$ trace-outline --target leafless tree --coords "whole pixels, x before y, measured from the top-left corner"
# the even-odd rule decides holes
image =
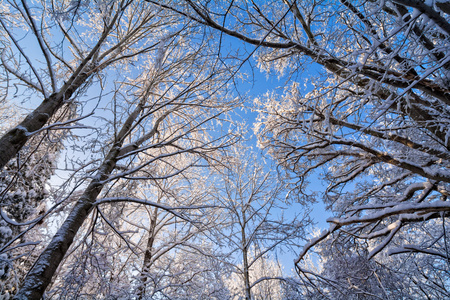
[[[8,161],[15,157],[24,144],[34,135],[48,129],[57,129],[62,124],[47,124],[51,117],[67,103],[72,103],[85,93],[95,81],[102,86],[102,72],[114,69],[129,72],[132,64],[137,63],[163,41],[150,38],[170,22],[168,18],[160,19],[161,10],[148,5],[144,7],[131,0],[116,1],[91,4],[87,1],[39,1],[34,3],[24,0],[18,1],[12,0],[3,2],[0,8],[2,33],[0,37],[2,46],[1,59],[2,98],[10,100],[16,94],[28,95],[33,98],[38,97],[43,100],[21,122],[2,135],[0,139],[0,168],[4,167]],[[172,34],[176,34],[177,30],[165,30],[165,38],[169,39]]]
[[[186,169],[203,164],[214,163],[214,152],[233,143],[238,136],[231,132],[223,135],[211,135],[212,122],[237,104],[236,100],[230,101],[224,91],[227,85],[229,69],[222,70],[208,54],[209,48],[200,43],[187,49],[179,46],[188,42],[183,35],[171,35],[153,55],[149,55],[145,65],[141,66],[142,71],[136,74],[134,78],[122,83],[117,83],[117,89],[109,102],[114,113],[106,120],[105,129],[101,130],[103,135],[98,139],[103,140],[101,147],[100,163],[90,164],[89,179],[81,187],[83,191],[70,210],[66,219],[28,273],[16,298],[41,298],[73,241],[76,234],[92,211],[105,203],[131,202],[158,207],[157,203],[130,197],[126,193],[118,197],[108,197],[108,191],[118,180],[139,181],[156,181],[182,174]],[[180,164],[169,174],[159,176],[158,169],[163,165],[171,166],[171,158],[178,158]],[[188,160],[182,160],[183,156],[193,157]],[[165,38],[156,35],[152,40]],[[171,208],[164,208],[170,211],[175,214]]]
[[[247,299],[279,299],[281,295],[281,284],[284,278],[277,261],[272,261],[270,256],[282,249],[298,249],[303,241],[309,222],[305,215],[288,213],[289,205],[295,202],[295,195],[289,194],[285,184],[270,167],[257,160],[256,156],[246,149],[244,145],[236,145],[229,152],[229,158],[225,161],[228,168],[223,171],[224,175],[219,175],[217,182],[224,182],[218,185],[217,197],[224,209],[222,213],[226,225],[219,227],[220,240],[224,242],[225,248],[229,248],[230,254],[229,262],[234,269],[235,296]],[[272,293],[265,293],[270,289]]]
[[[449,169],[450,65],[448,56],[450,28],[448,9],[442,1],[304,1],[236,2],[203,4],[188,0],[185,7],[174,7],[161,2],[159,5],[176,11],[187,18],[253,45],[257,48],[255,56],[260,68],[271,74],[283,76],[289,81],[280,93],[274,92],[258,99],[261,115],[257,130],[261,144],[279,163],[298,179],[298,192],[304,192],[308,176],[322,171],[324,181],[329,183],[323,199],[336,216],[328,220],[331,227],[306,245],[297,262],[300,273],[302,259],[313,247],[338,231],[370,242],[367,258],[372,258],[389,246],[389,254],[416,253],[418,258],[428,255],[439,265],[448,261],[448,201],[450,177]],[[405,238],[411,230],[421,232],[416,240]],[[441,275],[446,276],[448,266]]]

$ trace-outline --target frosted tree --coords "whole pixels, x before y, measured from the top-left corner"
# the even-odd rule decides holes
[[[217,191],[218,199],[224,208],[222,214],[224,219],[218,233],[224,247],[230,251],[229,263],[234,270],[235,278],[235,296],[247,299],[265,299],[271,295],[267,291],[273,288],[273,293],[278,294],[281,289],[280,281],[284,280],[283,274],[269,257],[283,249],[296,249],[303,240],[308,223],[308,219],[304,216],[296,214],[285,216],[290,204],[295,200],[295,196],[289,194],[282,180],[272,171],[270,166],[265,165],[241,144],[233,148],[226,163],[228,168],[224,170],[222,175],[218,175],[217,182],[223,182]]]
[[[75,121],[66,120],[65,124],[54,124],[48,123],[51,117],[67,103],[84,103],[79,98],[93,87],[104,86],[104,73],[113,69],[128,72],[133,69],[133,65],[142,59],[162,41],[155,41],[151,38],[155,31],[160,32],[162,21],[159,8],[145,9],[134,0],[88,2],[67,0],[54,2],[42,1],[31,2],[26,0],[18,1],[4,1],[0,6],[0,26],[2,30],[0,37],[1,50],[2,97],[11,98],[18,95],[23,95],[21,100],[32,97],[34,108],[18,125],[3,133],[0,139],[0,167],[2,168],[14,157],[30,138],[45,129],[55,130],[64,126],[73,125]],[[163,32],[168,38],[179,29]],[[36,98],[41,99],[40,105],[36,103]]]
[[[228,293],[222,281],[220,270],[224,268],[223,263],[216,257],[218,252],[208,238],[211,227],[217,226],[217,216],[212,194],[212,187],[208,186],[209,180],[203,174],[206,170],[196,169],[186,170],[181,178],[170,178],[142,191],[151,199],[155,199],[161,207],[155,207],[147,210],[148,225],[142,239],[141,253],[137,268],[140,272],[135,285],[137,299],[165,297],[170,299],[175,298],[218,299]],[[162,206],[178,207],[177,214],[164,210]],[[178,164],[174,160],[173,165]]]
[[[60,130],[49,133],[40,133],[33,136],[28,144],[19,151],[17,159],[9,161],[4,169],[0,170],[0,201],[1,205],[0,230],[0,254],[2,258],[3,273],[1,286],[3,291],[11,289],[24,275],[25,266],[27,262],[27,252],[37,246],[35,242],[30,242],[21,234],[21,230],[27,227],[27,222],[33,219],[40,219],[45,209],[45,202],[49,196],[48,182],[56,168],[56,162],[63,145],[66,130]],[[5,103],[3,114],[5,118],[4,127],[14,123],[20,116],[23,110],[11,104]],[[57,122],[62,122],[73,117],[75,112],[70,105],[67,105],[52,118]],[[10,252],[6,249],[15,241],[26,247],[15,246],[15,250]],[[13,268],[13,264],[24,266],[19,268]],[[14,272],[9,272],[12,268]]]
[[[91,148],[93,161],[83,160],[82,165],[77,167],[77,176],[85,175],[72,192],[74,196],[78,188],[79,196],[75,197],[64,196],[58,205],[66,205],[68,209],[67,216],[46,248],[42,252],[27,275],[21,288],[15,296],[17,299],[28,298],[40,298],[49,284],[74,240],[76,234],[91,214],[103,206],[121,202],[134,203],[158,207],[156,202],[130,197],[125,189],[120,195],[109,196],[109,191],[119,181],[156,181],[182,175],[184,171],[192,167],[214,163],[215,152],[235,142],[238,137],[231,129],[219,135],[211,133],[215,126],[214,120],[236,106],[239,99],[230,99],[226,91],[230,68],[222,68],[217,64],[204,36],[193,35],[189,37],[181,34],[167,35],[162,26],[151,38],[147,36],[145,42],[154,45],[161,43],[160,47],[155,47],[141,63],[139,72],[133,73],[134,77],[119,77],[122,81],[115,81],[115,90],[105,100],[104,113],[97,118],[98,126],[92,129],[99,135],[94,141],[86,145],[85,150]],[[162,20],[154,15],[154,8],[149,6],[138,15],[146,20],[146,25],[151,26],[151,21],[158,23]],[[163,166],[171,167],[171,159],[177,159],[179,163],[170,174],[160,175],[158,171]],[[126,12],[130,17],[143,6],[137,5],[129,5]],[[166,20],[162,23],[175,27],[177,23]],[[174,212],[175,208],[165,207],[165,209]],[[86,140],[91,140],[91,136],[85,136]],[[183,156],[191,158],[184,161]]]
[[[424,297],[423,291],[418,288],[417,281],[412,281],[408,278],[408,274],[404,272],[406,263],[393,260],[387,256],[378,257],[377,260],[368,259],[368,245],[350,236],[343,235],[337,236],[334,235],[318,245],[317,249],[316,258],[321,261],[321,268],[313,271],[309,268],[302,268],[301,273],[302,285],[308,290],[310,298],[351,299],[421,299]],[[417,274],[417,270],[410,269],[412,277]]]
[[[18,110],[6,101],[2,101],[2,107],[1,111],[2,119],[2,125],[0,128],[1,131],[4,131],[6,126],[10,123],[15,123],[14,117],[18,112]],[[0,241],[0,245],[2,246],[10,240],[13,234],[11,227],[5,220],[1,220]],[[5,189],[11,182],[11,176],[8,176],[8,174],[14,174],[15,172],[2,171],[1,176],[2,174],[1,185],[2,194],[6,193]],[[14,170],[14,165],[10,167]],[[5,202],[10,202],[9,200]]]
[[[301,273],[301,261],[311,248],[338,231],[368,242],[367,258],[374,258],[388,247],[390,255],[406,253],[421,259],[429,255],[437,266],[444,268],[442,275],[448,278],[447,256],[448,232],[447,220],[450,176],[449,169],[450,162],[449,55],[450,16],[447,4],[442,1],[301,1],[290,1],[263,3],[252,2],[203,4],[187,0],[185,8],[170,7],[190,19],[256,46],[256,58],[260,68],[273,75],[283,76],[289,80],[283,90],[271,93],[257,99],[261,114],[257,131],[261,145],[291,174],[298,178],[299,191],[305,191],[308,176],[316,172],[329,184],[323,199],[336,216],[328,220],[331,227],[306,245],[297,262]],[[417,276],[425,284],[432,285],[425,276]],[[407,238],[410,231],[415,232],[417,239]]]
[[[147,22],[151,16],[145,13],[131,17],[131,10],[124,14],[126,8],[130,7],[131,1],[116,2],[108,6],[102,3],[86,7],[86,2],[60,1],[50,6],[46,1],[30,3],[26,1],[8,1],[0,4],[0,42],[2,46],[0,70],[1,100],[2,105],[28,104],[32,107],[37,106],[22,122],[11,122],[11,118],[2,124],[2,138],[0,143],[1,187],[2,222],[5,226],[2,234],[6,237],[2,241],[2,253],[10,248],[11,238],[17,236],[20,228],[38,226],[41,215],[32,223],[25,222],[47,196],[46,183],[56,167],[56,155],[62,146],[62,137],[66,134],[67,130],[80,127],[78,121],[86,117],[75,118],[78,112],[83,112],[83,107],[86,102],[80,99],[86,89],[95,82],[103,84],[102,80],[90,80],[93,73],[98,75],[108,66],[118,67],[120,62],[143,55],[156,45],[147,45],[145,41],[132,50],[128,47],[144,38],[143,32],[150,34],[150,27],[156,23]],[[43,99],[42,103],[36,106],[35,98]],[[8,114],[2,114],[2,120],[7,119]],[[122,51],[116,51],[122,46]]]
[[[167,298],[226,299],[227,290],[222,281],[224,266],[216,256],[216,252],[205,240],[205,235],[214,219],[207,220],[207,215],[214,216],[214,206],[208,203],[208,188],[203,177],[196,174],[203,171],[198,169],[188,169],[179,177],[172,177],[156,182],[138,185],[133,188],[126,181],[124,186],[117,185],[113,188],[120,191],[111,193],[119,196],[122,188],[126,189],[129,197],[142,199],[155,204],[151,206],[125,202],[105,205],[97,208],[92,219],[87,221],[79,231],[86,237],[75,241],[70,255],[66,257],[48,290],[47,295],[53,298],[84,297],[151,299]],[[171,173],[175,170],[161,164],[160,176]],[[171,166],[175,166],[179,163],[174,159]],[[170,206],[177,210],[167,210]]]
[[[230,292],[227,284],[225,274],[229,274],[229,267],[218,258],[218,253],[214,250],[214,246],[205,242],[206,243],[191,244],[192,247],[183,247],[169,253],[152,267],[152,274],[148,277],[153,281],[151,285],[156,288],[147,294],[152,296],[143,299],[212,299],[230,299]]]

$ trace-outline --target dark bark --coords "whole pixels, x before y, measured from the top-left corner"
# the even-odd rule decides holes
[[[67,218],[45,250],[41,254],[25,278],[23,285],[17,294],[13,299],[39,299],[40,300],[62,260],[73,241],[76,234],[81,227],[90,212],[94,207],[94,203],[105,185],[105,181],[115,169],[118,158],[121,152],[124,141],[137,117],[138,117],[143,108],[144,103],[142,100],[132,113],[128,117],[117,136],[113,145],[108,154],[99,168],[96,176],[91,182],[83,194],[77,202]],[[158,131],[155,128],[154,132]]]
[[[18,293],[13,299],[41,299],[42,296],[46,288],[51,281],[53,275],[73,241],[74,237],[92,208],[92,202],[86,197],[79,200],[63,225],[58,231],[46,249],[39,257],[37,261],[25,278],[24,284],[21,288]]]
[[[116,165],[116,158],[120,150],[120,146],[116,145],[111,150],[107,158],[99,170],[99,178],[94,179],[77,202],[67,218],[45,250],[41,254],[25,278],[24,283],[20,290],[13,299],[41,299],[47,287],[50,283],[53,276],[73,241],[76,234],[93,208],[93,204],[104,187],[104,183],[102,183],[114,169]]]
[[[423,2],[418,0],[393,0],[393,2],[406,6],[411,7],[417,9],[422,13],[426,15],[434,22],[440,27],[448,34],[450,34],[450,23],[449,23],[436,11],[430,6]]]
[[[245,214],[245,209],[242,213],[243,220],[241,230],[242,245],[243,269],[244,285],[245,295],[245,299],[247,300],[251,300],[251,295],[250,276],[249,272],[248,251],[248,241],[246,237],[245,227],[247,223],[246,217]]]
[[[17,126],[0,138],[0,169],[3,169],[10,159],[14,158],[30,138],[34,132],[44,127],[48,120],[62,107],[65,102],[69,100],[76,91],[85,83],[89,76],[89,72],[82,72],[79,74],[74,74],[71,79],[63,87],[60,92],[52,94],[47,98]]]

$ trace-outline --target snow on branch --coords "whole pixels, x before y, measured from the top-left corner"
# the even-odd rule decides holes
[[[95,127],[79,124],[72,125],[70,126],[65,126],[72,123],[80,122],[79,121],[94,115],[94,112],[92,112],[88,114],[77,118],[68,120],[63,122],[56,122],[32,132],[28,132],[24,133],[29,137],[37,134],[44,131],[51,130],[68,129],[66,130],[73,129],[95,129]]]
[[[15,37],[12,34],[4,22],[2,18],[0,18],[0,23],[20,53],[25,59],[28,65],[32,71],[39,83],[40,88],[37,88],[37,85],[31,84],[31,81],[24,77],[19,74],[18,78],[20,79],[24,78],[26,83],[29,84],[41,92],[42,92],[45,98],[47,98],[48,94],[44,86],[43,81],[34,66],[31,62],[31,60],[25,53],[25,52],[19,44]],[[11,72],[15,75],[19,73],[16,72]],[[2,56],[2,62],[3,60],[3,54]],[[8,71],[10,71],[9,68]]]
[[[311,248],[312,248],[324,240],[334,232],[338,230],[341,226],[335,223],[331,224],[329,228],[322,231],[319,236],[316,237],[312,239],[303,247],[302,251],[299,255],[299,257],[295,260],[294,264],[298,267],[300,262],[305,256]]]
[[[38,41],[39,46],[45,58],[47,66],[47,69],[50,75],[51,84],[53,92],[54,91],[56,91],[56,79],[55,75],[53,71],[53,64],[52,62],[50,53],[47,48],[43,40],[41,33],[39,33],[35,20],[31,14],[30,10],[26,1],[23,0],[21,1],[26,13],[26,15],[31,25],[32,30],[34,35]]]
[[[177,212],[177,210],[194,210],[210,208],[217,208],[217,205],[211,205],[189,206],[181,206],[173,207],[169,206],[159,203],[142,199],[129,197],[109,197],[107,198],[103,198],[99,199],[92,204],[93,206],[97,206],[101,204],[109,203],[124,202],[128,202],[141,204],[150,206],[158,208],[168,212],[179,218],[191,223],[196,223],[188,218]]]
[[[449,259],[448,255],[438,251],[431,249],[425,249],[416,245],[404,245],[400,247],[396,247],[388,250],[388,255],[394,255],[404,253],[410,253],[414,252],[427,254],[441,257],[442,258],[447,260]]]
[[[440,27],[444,30],[447,35],[450,35],[450,25],[445,18],[444,18],[437,12],[431,7],[424,2],[419,0],[394,0],[392,1],[402,5],[403,5],[418,9],[418,10],[426,15],[432,20]]]
[[[450,202],[446,201],[437,201],[429,203],[402,203],[390,208],[386,208],[380,211],[373,213],[360,217],[356,216],[352,217],[334,218],[336,217],[328,218],[327,222],[335,224],[341,226],[358,223],[367,223],[375,221],[384,219],[391,216],[406,214],[412,214],[423,218],[425,214],[431,213],[442,212],[446,212],[450,211]],[[408,219],[411,216],[407,215]]]
[[[9,72],[15,76],[21,81],[25,83],[28,86],[44,94],[44,90],[41,88],[39,83],[32,82],[34,81],[24,73],[19,73],[19,70],[15,70],[14,68],[7,63],[6,54],[6,48],[2,50],[1,57],[1,61],[4,68]],[[1,23],[1,18],[0,21]]]

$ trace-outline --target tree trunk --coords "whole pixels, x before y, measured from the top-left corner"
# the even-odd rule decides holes
[[[245,295],[245,299],[247,300],[251,300],[251,291],[249,275],[248,258],[248,250],[246,246],[243,250],[243,259],[244,275]]]
[[[116,167],[117,159],[123,152],[122,146],[126,136],[127,136],[134,122],[143,108],[142,100],[128,117],[117,136],[113,145],[94,178],[76,204],[67,218],[45,250],[41,254],[25,278],[23,285],[16,296],[12,299],[40,299],[45,291],[64,256],[72,243],[75,236],[90,212],[94,208],[93,204],[105,185],[105,181]]]
[[[80,72],[78,75],[76,71],[71,79],[63,86],[60,92],[52,94],[47,98],[17,126],[3,135],[0,139],[0,169],[3,169],[6,164],[19,152],[31,136],[32,133],[42,128],[47,122],[62,106],[74,93],[79,87],[85,83],[89,76],[89,72]]]
[[[245,212],[243,212],[243,225],[241,229],[242,246],[243,264],[243,269],[245,297],[246,300],[251,300],[251,291],[249,273],[248,252],[248,248],[245,230],[245,226],[247,221],[245,217]]]
[[[146,282],[148,277],[148,273],[150,269],[153,251],[153,246],[155,239],[155,233],[157,217],[157,208],[155,207],[153,215],[150,221],[149,228],[149,234],[146,247],[142,269],[140,276],[140,285],[137,292],[138,300],[144,299],[146,290]]]
[[[107,179],[108,175],[114,170],[116,163],[116,158],[120,150],[120,146],[116,145],[110,151],[108,156],[100,168],[98,174],[99,176],[91,182],[83,194],[77,202],[67,218],[45,250],[41,254],[25,278],[23,285],[17,294],[13,299],[21,300],[28,299],[41,299],[53,276],[73,241],[76,234],[81,227],[93,207],[93,205],[104,186],[103,180]]]

